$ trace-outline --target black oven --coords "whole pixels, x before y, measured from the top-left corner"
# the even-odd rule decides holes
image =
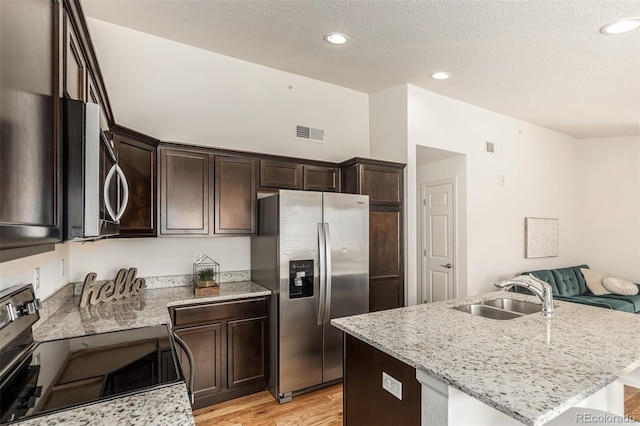
[[[9,423],[69,408],[149,390],[183,381],[174,346],[174,340],[168,325],[153,326],[36,343],[32,339],[31,324],[38,319],[37,309],[30,315],[23,306],[35,299],[30,285],[25,287],[27,295],[17,302],[9,303],[10,308],[0,299],[0,309],[5,312],[12,311],[15,319],[7,324],[15,324],[20,320],[28,327],[12,338],[0,352],[2,374],[0,378],[0,424]],[[0,332],[5,336],[6,325]]]

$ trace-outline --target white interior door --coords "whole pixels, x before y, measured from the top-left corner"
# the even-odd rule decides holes
[[[422,293],[423,303],[427,303],[449,299],[456,297],[455,285],[454,244],[455,223],[454,218],[454,199],[453,182],[433,185],[426,184],[422,185]]]

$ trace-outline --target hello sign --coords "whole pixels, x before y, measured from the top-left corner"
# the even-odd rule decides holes
[[[116,276],[115,281],[109,281],[99,284],[95,282],[97,274],[92,272],[87,275],[85,279],[81,296],[79,307],[85,307],[88,305],[98,305],[96,304],[107,302],[141,294],[145,288],[145,282],[144,278],[136,278],[137,268],[132,268],[128,269],[120,269]]]

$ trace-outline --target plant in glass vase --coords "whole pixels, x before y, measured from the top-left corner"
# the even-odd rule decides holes
[[[197,284],[198,287],[210,287],[216,285],[215,278],[215,272],[213,268],[205,268],[198,271],[197,274],[198,275]]]

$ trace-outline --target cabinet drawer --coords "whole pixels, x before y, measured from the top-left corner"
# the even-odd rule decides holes
[[[177,328],[199,324],[205,324],[228,319],[238,319],[262,316],[267,316],[267,298],[255,299],[214,303],[198,305],[184,306],[174,308],[173,313],[173,326]]]

